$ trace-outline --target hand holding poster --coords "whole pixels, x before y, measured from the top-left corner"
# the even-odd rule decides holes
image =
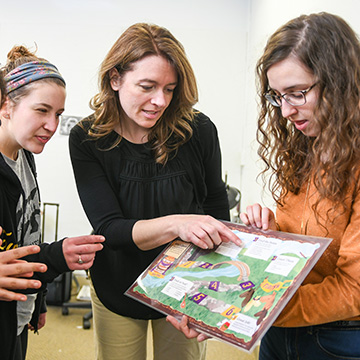
[[[179,318],[184,314],[188,316],[190,326],[203,333],[229,343],[250,352],[277,317],[330,243],[332,239],[306,236],[272,231],[263,231],[228,222],[223,222],[242,240],[243,246],[239,247],[233,243],[223,243],[213,250],[204,250],[180,240],[173,241],[143,273],[125,294],[134,298],[165,314]]]

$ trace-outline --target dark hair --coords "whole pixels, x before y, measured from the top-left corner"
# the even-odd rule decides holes
[[[179,41],[165,28],[155,25],[143,23],[139,23],[131,26],[124,32],[109,51],[101,65],[99,73],[99,82],[100,92],[91,100],[90,105],[95,112],[95,119],[88,135],[98,138],[108,135],[121,120],[120,115],[120,102],[116,92],[112,88],[110,82],[110,72],[115,68],[121,76],[132,69],[134,63],[148,56],[163,56],[174,68],[179,78],[170,104],[155,126],[151,130],[148,138],[155,153],[155,158],[158,163],[165,164],[171,152],[175,150],[192,135],[192,129],[189,123],[193,120],[194,114],[193,107],[198,99],[196,80],[191,66],[187,58],[183,47]],[[121,140],[121,135],[112,146],[115,147]]]
[[[338,16],[322,12],[317,14],[303,15],[290,21],[275,32],[269,39],[262,56],[257,63],[258,86],[261,99],[261,106],[258,122],[257,138],[260,144],[258,152],[265,164],[263,175],[270,170],[271,174],[269,186],[275,200],[281,205],[288,191],[298,193],[302,185],[312,177],[320,196],[315,206],[315,210],[322,199],[328,198],[338,206],[343,201],[360,163],[360,46],[357,36],[348,24]],[[296,130],[292,124],[282,117],[281,108],[275,108],[265,101],[263,94],[269,89],[267,73],[271,66],[289,57],[294,56],[312,72],[315,78],[319,95],[314,115],[314,120],[321,130],[317,137],[309,137]]]

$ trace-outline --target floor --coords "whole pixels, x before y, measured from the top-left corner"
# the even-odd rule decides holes
[[[47,323],[45,327],[39,331],[38,335],[31,333],[29,335],[29,342],[27,360],[87,360],[94,359],[94,353],[93,332],[92,327],[88,330],[82,329],[82,316],[88,311],[85,309],[70,309],[68,316],[62,315],[61,307],[50,306],[48,310]],[[214,340],[208,340],[208,348],[206,360],[217,360],[221,359],[242,360],[254,360],[258,358],[256,348],[252,356],[230,345]],[[151,356],[146,360],[153,360]]]

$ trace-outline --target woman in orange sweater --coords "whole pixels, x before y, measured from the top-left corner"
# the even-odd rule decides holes
[[[360,235],[360,46],[356,34],[342,18],[326,13],[297,17],[284,25],[271,36],[257,65],[261,99],[257,138],[260,144],[258,153],[266,165],[263,174],[270,173],[269,188],[277,204],[276,216],[270,209],[257,204],[248,207],[241,217],[243,223],[265,229],[277,229],[282,231],[306,235],[330,237],[333,241],[261,342],[260,359],[360,359]]]
[[[260,360],[291,359],[309,360],[360,359],[360,132],[360,45],[355,33],[343,19],[327,13],[296,17],[280,28],[271,36],[257,65],[261,103],[257,136],[260,146],[258,152],[265,165],[263,175],[270,173],[269,188],[277,204],[276,216],[269,208],[256,204],[247,207],[246,212],[241,214],[241,219],[245,223],[265,230],[269,229],[314,236],[331,237],[333,241],[263,339],[260,346]],[[186,316],[179,324],[174,318],[168,317],[169,321],[188,337],[197,337],[200,342],[205,336],[188,327]]]

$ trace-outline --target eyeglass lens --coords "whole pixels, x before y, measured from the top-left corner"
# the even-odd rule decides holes
[[[302,92],[298,91],[294,92],[282,95],[282,96],[274,94],[268,93],[270,94],[265,94],[265,98],[273,105],[279,107],[281,106],[281,98],[285,98],[283,99],[289,104],[295,106],[300,106],[305,104],[305,96]]]

